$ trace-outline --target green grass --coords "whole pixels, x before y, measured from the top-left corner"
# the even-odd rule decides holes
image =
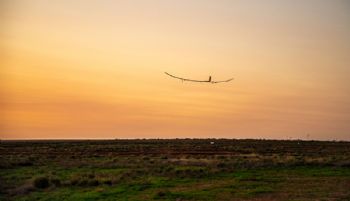
[[[124,201],[128,200],[132,201],[141,200],[174,200],[178,199],[187,200],[224,200],[229,197],[246,198],[261,196],[275,193],[283,191],[283,188],[287,183],[288,178],[301,179],[305,181],[309,179],[329,177],[330,178],[336,177],[350,180],[350,169],[319,167],[299,167],[280,170],[275,168],[251,170],[238,170],[232,173],[223,173],[200,179],[188,178],[175,178],[159,177],[155,176],[139,178],[126,183],[122,183],[111,186],[104,185],[100,185],[96,187],[68,187],[52,188],[44,190],[38,190],[27,195],[17,196],[16,200],[28,201],[37,200],[51,200],[55,201],[70,200],[117,200]],[[23,175],[28,175],[28,167],[21,170],[6,170],[13,173],[9,175],[17,174],[18,178],[23,178]],[[109,174],[119,173],[121,170],[97,169],[93,171],[97,174]],[[322,191],[322,189],[311,189],[311,191]],[[73,170],[70,174],[76,174],[77,170]],[[65,174],[70,175],[67,171]]]
[[[167,141],[157,140],[139,140],[135,141],[111,141],[101,142],[97,141],[77,142],[7,142],[0,145],[0,159],[7,162],[0,165],[0,200],[7,200],[11,201],[20,200],[24,201],[51,200],[63,201],[68,200],[95,200],[146,201],[150,200],[191,201],[266,200],[264,199],[285,200],[349,200],[350,194],[348,187],[350,183],[350,151],[348,143],[324,142],[304,142],[302,147],[297,142],[271,141],[244,141],[217,140],[214,146],[210,145],[210,140],[171,140]],[[37,177],[49,182],[49,186],[34,185]],[[297,164],[293,158],[298,158]],[[324,146],[320,152],[320,145]],[[233,153],[225,155],[228,151]],[[222,151],[222,155],[216,153]],[[195,150],[196,154],[191,153]]]

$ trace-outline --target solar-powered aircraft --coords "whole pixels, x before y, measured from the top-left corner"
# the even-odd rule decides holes
[[[216,83],[228,82],[232,80],[233,80],[233,78],[226,80],[217,81],[213,81],[211,76],[210,75],[208,80],[198,80],[183,78],[172,75],[166,72],[165,73],[165,74],[173,78],[178,79],[182,81],[196,82],[207,83],[217,84]]]

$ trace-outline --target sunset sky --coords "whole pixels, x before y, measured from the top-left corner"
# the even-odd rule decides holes
[[[145,0],[116,1],[108,0],[0,0],[0,139],[65,138],[251,138],[341,140],[350,140],[350,2],[346,0],[310,0],[306,1],[290,0]],[[208,79],[210,74],[217,81],[234,77],[234,81],[217,84],[182,82],[164,75],[165,71],[178,76],[196,79]]]

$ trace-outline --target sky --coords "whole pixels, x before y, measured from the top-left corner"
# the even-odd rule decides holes
[[[0,138],[4,139],[157,138],[228,138],[350,140],[350,2],[346,0],[266,0],[132,0],[128,1],[96,0],[0,0]],[[213,81],[234,78],[232,82],[216,84],[184,82],[168,77],[164,72],[187,78],[206,80],[211,74]]]

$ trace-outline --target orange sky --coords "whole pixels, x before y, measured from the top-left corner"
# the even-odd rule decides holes
[[[179,137],[270,138],[278,139],[303,138],[326,140],[350,140],[350,3],[342,0],[281,1],[277,0],[260,1],[200,0],[137,0],[133,1],[89,0],[34,0],[30,1],[2,0],[0,4],[0,21],[1,25],[0,40],[0,139],[37,138],[172,138]],[[164,71],[180,76],[196,79],[207,79],[210,74],[216,80],[235,78],[233,82],[218,84],[182,83],[165,75]]]

